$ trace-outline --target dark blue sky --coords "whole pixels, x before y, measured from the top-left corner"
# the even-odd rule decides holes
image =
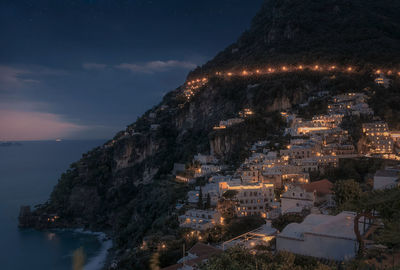
[[[159,102],[164,94],[183,83],[188,71],[210,59],[219,51],[234,41],[249,25],[251,20],[261,5],[262,0],[205,0],[201,1],[189,0],[77,0],[73,1],[53,0],[2,0],[0,6],[0,140],[23,139],[86,138],[108,138],[134,121],[143,112]]]

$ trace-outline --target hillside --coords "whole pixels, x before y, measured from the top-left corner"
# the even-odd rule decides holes
[[[399,70],[400,50],[400,2],[393,0],[376,1],[314,0],[297,1],[293,0],[267,0],[253,21],[250,29],[213,59],[188,75],[188,80],[205,76],[204,83],[197,83],[190,97],[185,94],[190,87],[186,83],[166,95],[160,104],[151,109],[108,142],[83,155],[82,159],[72,164],[69,170],[62,175],[49,200],[21,219],[21,227],[47,228],[80,227],[108,232],[115,242],[110,257],[119,261],[118,269],[140,269],[147,268],[152,253],[142,253],[138,247],[146,236],[169,237],[178,240],[175,204],[184,198],[188,189],[186,185],[175,182],[171,173],[174,163],[189,163],[196,153],[213,153],[228,165],[233,166],[244,160],[252,142],[266,138],[279,145],[283,139],[283,122],[278,112],[292,108],[296,108],[310,96],[321,91],[328,91],[331,96],[352,89],[371,93],[370,104],[377,114],[388,121],[392,127],[399,127],[400,82],[396,72],[390,76],[392,83],[387,89],[375,84],[372,70],[379,67]],[[356,65],[362,67],[356,72],[325,71],[318,72],[298,71],[250,76],[209,76],[219,70],[241,70],[245,68],[260,68],[269,65],[313,64],[317,62],[321,64],[330,63]],[[212,129],[222,120],[234,117],[248,107],[255,113],[235,127],[219,130]],[[46,217],[54,212],[59,218],[48,224]],[[310,107],[308,112],[324,110],[320,106]]]
[[[394,0],[376,1],[370,1],[356,0],[352,1],[342,0],[329,0],[325,1],[309,0],[302,1],[301,4],[294,0],[267,0],[254,18],[250,29],[241,35],[238,41],[229,46],[205,65],[194,72],[207,72],[214,70],[240,67],[244,68],[253,66],[260,67],[271,64],[295,64],[326,63],[345,64],[378,65],[390,67],[399,66],[400,19],[398,15],[400,3]]]

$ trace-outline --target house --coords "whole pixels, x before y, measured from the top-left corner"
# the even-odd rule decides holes
[[[216,225],[221,224],[223,223],[223,219],[219,213],[217,211],[213,210],[190,209],[192,210],[187,210],[185,214],[178,217],[179,223],[180,223],[180,227],[189,228],[196,230],[202,231],[213,227]]]
[[[289,158],[300,159],[313,157],[317,155],[320,151],[320,150],[316,145],[309,143],[305,144],[297,145],[289,145],[288,144],[287,149],[280,150],[280,155],[283,156],[289,156]]]
[[[344,211],[335,216],[316,214],[311,214],[306,217],[302,223],[292,223],[286,226],[281,233],[276,236],[276,247],[278,251],[286,251],[301,255],[338,261],[344,261],[355,257],[357,253],[358,245],[357,239],[354,230],[354,222],[356,213]],[[364,219],[360,219],[359,228],[361,234],[364,234],[362,223]]]
[[[292,213],[298,213],[305,209],[311,209],[314,205],[315,199],[315,195],[314,191],[309,192],[304,188],[300,185],[291,185],[287,186],[287,190],[281,195],[281,214]]]
[[[194,177],[200,177],[212,174],[221,171],[222,167],[217,165],[208,164],[204,164],[200,166],[202,167],[196,169],[195,172]]]
[[[262,183],[252,184],[232,184],[225,182],[220,182],[219,185],[220,194],[222,194],[229,190],[237,191],[235,198],[237,205],[236,212],[238,216],[250,216],[255,215],[260,216],[266,218],[268,217],[268,213],[271,207],[270,206],[275,200],[274,188],[273,184],[266,184]]]
[[[327,144],[323,146],[322,150],[322,154],[327,156],[332,155],[340,157],[352,157],[356,156],[356,152],[357,153],[355,148],[354,145],[350,144],[345,144],[334,143],[330,144]]]
[[[241,174],[241,178],[244,183],[255,183],[259,181],[260,177],[260,170],[259,170],[252,168],[243,168]]]
[[[218,160],[212,155],[205,155],[198,153],[198,154],[194,156],[193,160],[199,162],[201,164],[214,164],[218,162]]]
[[[344,116],[343,114],[331,114],[327,115],[317,115],[313,117],[312,118],[312,122],[314,126],[319,127],[324,127],[335,128],[341,123]]]
[[[219,198],[219,193],[218,188],[219,188],[218,184],[214,183],[207,183],[207,184],[201,187],[196,185],[195,190],[192,190],[187,193],[188,203],[193,206],[197,205],[199,199],[200,194],[200,190],[201,188],[203,204],[204,203],[205,203],[209,195],[210,199],[211,206],[216,206]]]
[[[374,154],[379,154],[392,153],[394,144],[392,139],[390,135],[389,129],[387,123],[383,122],[373,122],[371,123],[364,123],[362,126],[363,133],[367,140],[367,146],[369,150],[369,153]]]
[[[384,170],[380,170],[375,173],[374,177],[373,188],[374,190],[383,189],[388,189],[396,187],[400,185],[399,180],[400,170],[392,169],[386,169]]]
[[[315,195],[315,203],[327,203],[328,206],[332,206],[334,205],[333,194],[333,183],[326,179],[323,180],[315,181],[307,184],[303,184],[302,187],[306,192],[313,192]]]
[[[197,242],[187,253],[187,255],[179,260],[177,264],[164,268],[161,269],[164,270],[191,270],[198,269],[198,265],[207,261],[210,256],[216,255],[222,252],[222,250],[212,246],[199,242]]]

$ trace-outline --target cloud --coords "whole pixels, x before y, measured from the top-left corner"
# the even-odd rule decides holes
[[[87,129],[87,127],[72,123],[65,120],[59,115],[51,113],[33,112],[22,111],[14,110],[0,109],[0,140],[43,140],[70,137],[79,132],[81,132]]]
[[[157,60],[159,61],[152,61],[144,63],[139,64],[135,63],[123,63],[116,66],[115,67],[119,69],[123,69],[128,70],[135,73],[151,73],[169,71],[167,70],[178,68],[188,69],[192,69],[198,66],[194,63],[186,61],[181,61],[173,60],[163,61]]]
[[[39,78],[43,79],[43,76],[60,76],[69,74],[66,71],[39,66],[27,66],[19,67],[3,65],[0,65],[0,91],[8,91],[39,83],[42,81]]]
[[[26,78],[26,76],[32,73],[31,71],[24,69],[11,67],[9,66],[4,66],[0,65],[0,90],[6,90],[7,88],[11,88],[20,87],[26,83],[38,82],[37,80]]]
[[[107,66],[106,64],[94,63],[83,63],[82,66],[84,69],[89,70],[102,70],[106,68]]]

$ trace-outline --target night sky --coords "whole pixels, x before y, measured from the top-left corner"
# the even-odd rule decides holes
[[[161,101],[163,95],[183,83],[188,71],[204,63],[237,39],[242,32],[249,27],[251,20],[261,5],[262,0],[152,0],[89,0],[64,1],[60,0],[31,0],[27,1],[11,0],[1,0],[0,8],[0,140],[37,140],[61,138],[74,139],[111,138],[116,131],[123,129],[145,111]]]

